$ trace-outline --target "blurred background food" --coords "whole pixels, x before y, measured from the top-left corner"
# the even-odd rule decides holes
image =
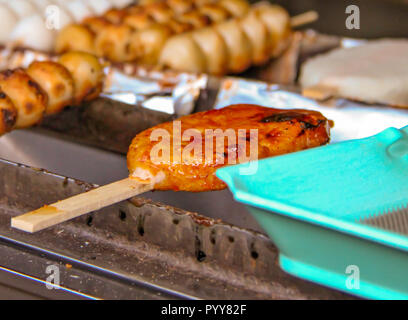
[[[0,18],[5,23],[0,33],[0,43],[13,50],[24,48],[34,49],[49,55],[65,53],[69,51],[82,51],[101,58],[119,68],[130,63],[146,70],[204,73],[217,76],[236,74],[269,82],[293,85],[297,82],[301,65],[310,57],[345,45],[345,37],[350,36],[354,39],[368,39],[386,37],[406,37],[408,6],[406,1],[378,0],[360,0],[351,3],[333,0],[295,1],[291,0],[265,1],[233,0],[139,0],[26,0],[0,1]],[[345,9],[350,3],[360,8],[360,29],[347,29],[345,22],[347,15]],[[319,18],[294,27],[297,16],[310,10]],[[381,102],[381,99],[361,99],[370,102]],[[390,103],[396,99],[384,99]]]
[[[205,0],[140,1],[137,5],[131,1],[31,0],[18,0],[14,2],[0,2],[0,18],[4,17],[5,26],[0,34],[0,42],[7,47],[16,48],[28,48],[58,54],[74,50],[87,52],[114,62],[135,62],[141,65],[191,72],[204,72],[216,75],[241,72],[253,65],[263,65],[271,58],[279,56],[289,44],[291,32],[289,14],[281,7],[264,2],[251,6],[247,0],[223,0],[219,1]]]
[[[0,30],[0,43],[5,44],[11,44],[16,46],[27,47],[40,50],[49,51],[53,49],[55,38],[59,30],[71,23],[79,22],[88,16],[101,14],[112,8],[121,8],[133,2],[132,0],[32,0],[2,0],[0,3],[0,18],[2,22],[2,27]],[[55,12],[58,8],[58,13]]]
[[[79,50],[88,52],[115,62],[136,62],[143,65],[197,73],[203,72],[216,75],[222,75],[228,73],[239,73],[247,69],[252,65],[263,65],[271,58],[279,56],[288,45],[291,33],[289,14],[282,7],[263,2],[251,6],[247,0],[196,1],[186,0],[171,1],[144,1],[139,5],[132,5],[120,10],[113,8],[102,15],[89,17],[79,23],[71,24],[63,28],[56,38],[55,52],[60,53],[70,50]]]
[[[34,61],[26,69],[22,68],[10,69],[0,72],[0,135],[15,129],[27,128],[37,124],[42,121],[44,116],[58,113],[68,106],[77,106],[84,102],[97,98],[102,91],[104,76],[103,67],[95,56],[82,52],[68,52],[59,57],[57,61]]]
[[[286,49],[291,47],[294,37],[290,17],[312,10],[319,14],[319,20],[303,26],[331,36],[350,36],[355,38],[401,37],[408,36],[407,25],[408,3],[402,0],[360,0],[351,2],[334,0],[295,1],[291,0],[263,1],[233,0],[172,0],[168,1],[152,0],[16,0],[10,1],[0,0],[0,18],[2,22],[0,33],[0,43],[8,47],[19,48],[29,48],[50,53],[62,53],[74,50],[84,51],[102,57],[115,63],[132,62],[151,68],[161,69],[165,68],[180,71],[218,75],[242,73],[250,67],[267,65],[270,61],[282,56]],[[360,9],[363,28],[350,30],[345,27],[345,8],[350,4],[357,5]],[[277,81],[268,69],[260,71],[267,75],[259,78],[270,81]],[[294,78],[291,71],[287,70],[289,80]],[[336,44],[330,43],[329,48]],[[306,44],[311,44],[316,38]],[[280,68],[274,65],[274,70]]]

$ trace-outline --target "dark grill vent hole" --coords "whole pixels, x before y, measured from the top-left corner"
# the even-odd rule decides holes
[[[120,220],[125,221],[127,217],[126,212],[125,212],[121,210],[119,212],[119,216]]]
[[[203,251],[199,250],[197,253],[197,260],[200,262],[204,261],[206,257],[206,255]]]
[[[179,220],[178,219],[174,219],[173,222],[173,224],[178,225],[179,224]]]
[[[93,217],[91,216],[90,215],[87,219],[86,224],[89,226],[87,227],[91,227],[93,222]]]
[[[138,227],[138,234],[139,232],[140,236],[144,236],[144,234],[145,232],[143,227]]]
[[[251,256],[253,259],[257,259],[259,256],[259,254],[255,251],[253,251],[251,252]]]
[[[229,242],[233,243],[235,241],[234,237],[230,236],[228,238]]]

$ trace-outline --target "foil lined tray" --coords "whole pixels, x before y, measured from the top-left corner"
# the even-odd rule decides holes
[[[40,132],[52,133],[64,138],[125,154],[132,139],[137,133],[155,125],[189,113],[221,107],[236,103],[251,103],[280,108],[300,108],[317,110],[336,123],[332,131],[332,142],[365,137],[376,133],[390,126],[401,127],[408,123],[408,111],[401,109],[396,109],[385,106],[363,104],[341,99],[337,99],[322,103],[300,96],[298,88],[292,85],[272,84],[268,82],[235,77],[217,78],[209,76],[150,69],[128,63],[105,67],[106,81],[102,97],[79,108],[69,108],[60,114],[44,118]],[[282,82],[292,83],[296,75],[295,66],[307,57],[334,47],[349,47],[360,45],[365,40],[324,36],[309,30],[301,33],[295,33],[292,44],[280,61],[275,61],[258,73],[259,76],[271,74],[271,70],[281,70],[291,74],[291,80],[278,77]],[[34,60],[53,59],[50,55],[30,50],[22,50],[12,51],[5,49],[0,51],[0,69],[26,66]],[[270,79],[276,79],[275,76],[265,76]]]
[[[104,69],[105,77],[103,92],[101,97],[116,101],[125,103],[169,114],[182,115],[191,113],[198,98],[201,89],[205,88],[208,80],[208,76],[203,74],[201,75],[168,71],[162,71],[146,68],[129,63],[128,64],[112,65],[101,60],[102,64],[107,65]],[[0,51],[0,70],[20,68],[26,68],[34,61],[55,60],[56,56],[28,49],[12,50],[7,48]]]
[[[55,264],[60,267],[62,288],[83,298],[133,299],[137,298],[158,299],[162,298],[249,299],[344,299],[346,295],[286,275],[277,265],[277,250],[265,235],[239,228],[190,212],[140,198],[135,198],[73,220],[35,234],[29,234],[10,228],[10,217],[62,198],[89,190],[94,185],[6,161],[0,160],[0,217],[0,266],[43,281],[47,278],[45,270],[48,265]]]
[[[331,132],[331,143],[367,137],[375,134],[389,127],[393,127],[400,128],[408,125],[408,110],[379,105],[370,105],[351,101],[343,99],[332,99],[326,102],[318,102],[314,100],[303,97],[299,92],[298,88],[275,85],[253,80],[233,78],[229,78],[222,81],[214,106],[216,109],[224,107],[231,104],[240,103],[250,103],[284,109],[293,108],[309,109],[319,111],[328,118],[334,121],[335,125]]]

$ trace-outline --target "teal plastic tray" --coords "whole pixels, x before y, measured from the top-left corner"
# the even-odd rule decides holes
[[[362,297],[378,299],[408,299],[408,236],[364,224],[360,220],[406,208],[408,200],[408,128],[400,129],[390,128],[372,137],[340,143],[258,161],[258,169],[255,174],[244,175],[242,170],[247,164],[225,167],[217,171],[217,176],[227,183],[236,200],[245,204],[279,249],[280,254],[279,259],[282,269],[293,275]]]

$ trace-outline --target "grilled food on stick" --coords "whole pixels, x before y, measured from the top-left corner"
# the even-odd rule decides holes
[[[59,53],[69,50],[79,50],[92,53],[115,62],[127,62],[134,61],[141,64],[190,72],[204,72],[217,75],[241,72],[253,65],[262,65],[272,58],[279,56],[287,46],[291,31],[289,14],[280,6],[262,3],[251,6],[246,0],[231,0],[195,2],[187,1],[164,1],[145,5],[133,6],[120,10],[109,11],[103,16],[86,18],[81,24],[68,25],[57,36],[55,51]]]
[[[226,165],[273,156],[319,146],[328,143],[331,122],[318,112],[305,110],[281,110],[251,105],[236,105],[221,109],[193,114],[149,129],[137,135],[129,148],[128,157],[129,178],[104,186],[12,219],[12,226],[30,232],[34,232],[123,200],[153,189],[197,192],[223,189],[227,186],[215,176],[216,169]],[[226,132],[228,142],[225,147],[225,137]],[[210,130],[216,135],[207,135]]]
[[[81,102],[96,98],[102,90],[104,74],[102,66],[96,57],[86,53],[78,52],[70,52],[60,56],[58,62],[50,61],[35,61],[26,69],[19,68],[0,72],[0,135],[15,129],[30,127],[40,122],[45,115],[58,113],[67,106],[80,104]]]
[[[79,23],[86,17],[97,14],[102,14],[111,9],[111,11],[118,11],[135,1],[131,0],[30,0],[2,0],[0,3],[0,19],[1,23],[0,36],[0,45],[4,46],[28,48],[48,52],[52,51],[55,45],[55,40],[59,29],[73,23]]]
[[[130,177],[145,181],[163,178],[154,185],[155,190],[169,190],[199,192],[225,189],[226,185],[215,176],[215,170],[229,163],[234,158],[239,162],[238,152],[240,148],[247,159],[251,156],[250,151],[251,130],[257,130],[257,153],[254,158],[259,159],[305,149],[322,145],[329,141],[329,131],[330,123],[318,112],[303,110],[282,110],[263,107],[252,105],[243,104],[227,107],[222,109],[198,113],[180,118],[181,132],[174,131],[174,125],[178,122],[168,122],[149,129],[137,135],[130,146],[127,158]],[[174,138],[181,139],[181,135],[189,129],[194,129],[199,135],[199,152],[193,154],[181,152],[187,159],[176,160],[176,156],[181,156],[172,152],[175,146]],[[208,138],[213,139],[211,134],[206,138],[205,131],[212,130],[218,130],[223,129],[222,134],[227,134],[226,130],[232,130],[236,139],[232,144],[224,143],[224,136],[221,137],[223,144],[223,149],[215,149],[215,139],[211,157],[204,159]],[[164,143],[161,152],[170,154],[167,162],[155,163],[154,154],[150,153],[158,141],[151,141],[151,137],[159,130],[164,130],[169,133],[168,139],[169,143]],[[193,137],[187,136],[181,143],[180,147],[182,152],[190,144]],[[244,131],[238,136],[239,129]]]

